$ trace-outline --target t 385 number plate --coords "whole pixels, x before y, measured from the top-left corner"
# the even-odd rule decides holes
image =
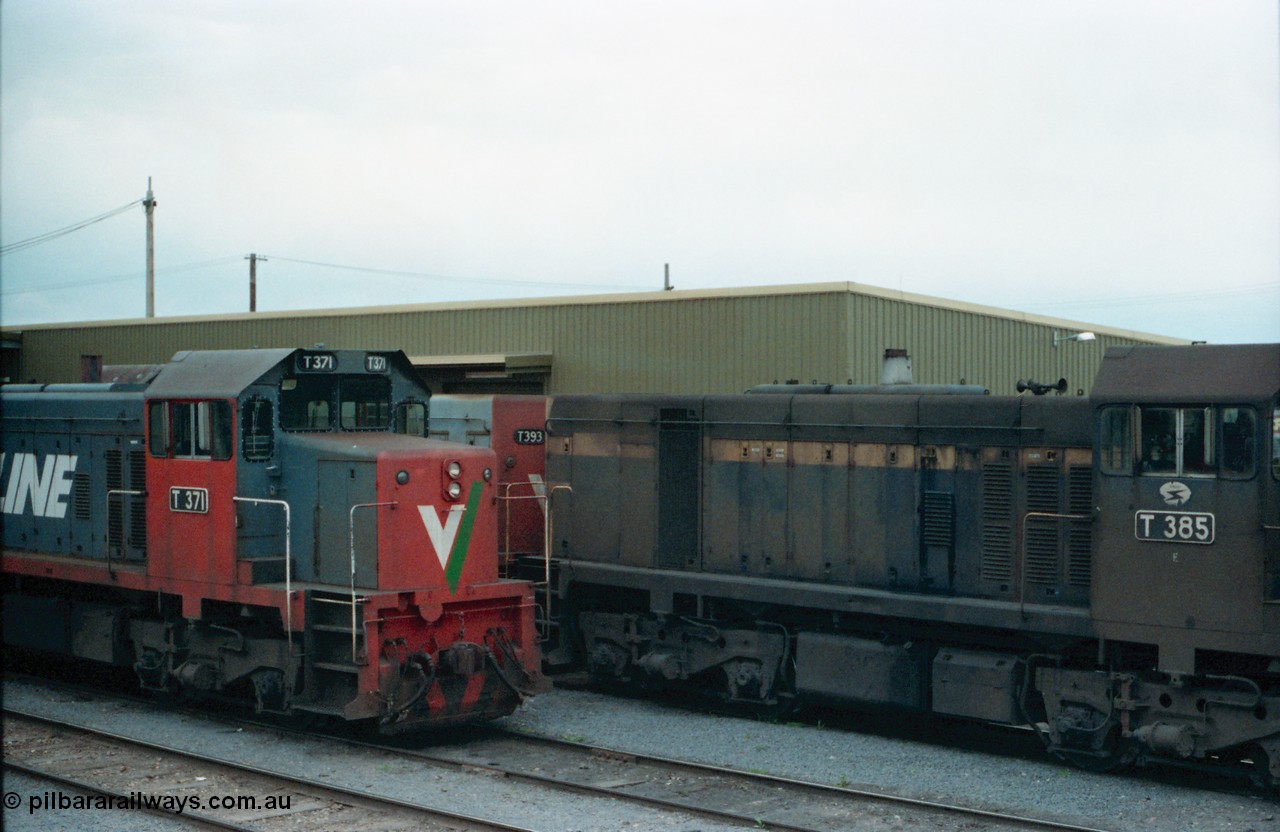
[[[1215,519],[1212,513],[1161,511],[1136,511],[1135,516],[1135,535],[1139,540],[1178,543],[1203,544],[1213,544],[1215,536]]]

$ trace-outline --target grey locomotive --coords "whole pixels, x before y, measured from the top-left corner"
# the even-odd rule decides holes
[[[560,396],[551,403],[547,435],[547,481],[568,484],[552,501],[552,610],[562,638],[546,652],[552,661],[581,657],[597,676],[647,685],[693,685],[730,701],[775,705],[818,700],[1034,726],[1051,752],[1091,769],[1150,763],[1242,767],[1270,786],[1280,775],[1280,345],[1208,346],[1109,349],[1090,397],[993,397],[976,390],[785,388],[734,396]]]

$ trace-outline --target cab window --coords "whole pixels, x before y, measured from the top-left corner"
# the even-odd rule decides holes
[[[273,453],[274,437],[273,406],[271,401],[263,397],[253,397],[243,403],[241,420],[242,432],[242,450],[244,458],[248,461],[265,461],[270,459]]]
[[[1224,477],[1234,479],[1253,477],[1256,457],[1256,449],[1257,423],[1254,409],[1239,407],[1229,407],[1221,409],[1221,472]]]
[[[158,457],[225,460],[231,458],[231,405],[225,401],[172,402],[158,401],[149,404],[149,447],[152,455]]]
[[[1109,406],[1101,409],[1099,421],[1099,469],[1106,474],[1125,476],[1134,474],[1169,477],[1218,477],[1226,479],[1249,479],[1256,475],[1260,453],[1258,445],[1259,425],[1255,409],[1243,406],[1203,407],[1162,407]],[[1280,480],[1280,418],[1279,414],[1273,417],[1272,472]]]
[[[1142,407],[1137,409],[1136,426],[1137,470],[1141,475],[1175,477],[1220,477],[1228,479],[1248,479],[1255,475],[1257,455],[1256,441],[1257,431],[1256,412],[1251,408],[1238,406],[1222,407]],[[1104,410],[1102,445],[1104,455],[1103,470],[1112,473],[1120,473],[1119,467],[1108,467],[1107,449],[1121,468],[1124,462],[1116,448],[1125,441],[1116,428],[1109,432]]]
[[[340,385],[340,422],[342,430],[386,430],[390,425],[391,410],[390,405],[391,384],[389,379],[382,377],[365,377],[356,376],[343,378]]]
[[[335,399],[336,379],[332,376],[303,376],[296,378],[285,378],[281,383],[280,406],[281,428],[291,431],[326,431],[332,428],[331,404]]]
[[[1103,409],[1101,416],[1100,464],[1103,471],[1110,474],[1129,475],[1133,472],[1132,451],[1132,409],[1128,407],[1109,407]]]
[[[407,401],[396,406],[395,432],[420,437],[426,436],[427,423],[426,416],[426,406],[423,402]]]
[[[1280,410],[1273,415],[1272,432],[1272,449],[1271,453],[1272,457],[1271,465],[1272,473],[1274,479],[1280,480]]]
[[[1179,418],[1180,410],[1175,408],[1142,408],[1140,412],[1140,471],[1144,474],[1159,474],[1178,475]]]

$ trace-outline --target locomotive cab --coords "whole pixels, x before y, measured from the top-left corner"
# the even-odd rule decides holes
[[[1280,656],[1280,584],[1276,582],[1274,533],[1269,541],[1264,526],[1276,526],[1276,478],[1270,459],[1277,390],[1280,384],[1280,349],[1196,346],[1188,348],[1114,348],[1108,354],[1094,393],[1098,431],[1096,489],[1100,507],[1096,532],[1098,557],[1094,586],[1094,616],[1102,638],[1149,643],[1158,647],[1157,668],[1168,673],[1223,672],[1245,670],[1248,655]]]
[[[1280,345],[1198,346],[1110,348],[1091,394],[1096,408],[1094,562],[1091,611],[1107,674],[1045,668],[1038,671],[1054,741],[1060,750],[1100,757],[1153,756],[1187,759],[1248,759],[1264,778],[1280,776],[1280,486],[1277,394],[1280,390]]]

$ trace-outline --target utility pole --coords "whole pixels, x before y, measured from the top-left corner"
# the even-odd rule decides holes
[[[670,291],[674,288],[670,282],[670,275],[669,264],[664,264],[664,291]]]
[[[249,275],[250,279],[249,286],[249,310],[251,313],[256,312],[256,266],[259,261],[266,262],[267,258],[252,253],[244,258],[249,261],[250,268]]]
[[[146,318],[155,318],[154,283],[154,210],[156,203],[153,195],[151,177],[148,177],[148,189],[143,204],[146,216]]]

